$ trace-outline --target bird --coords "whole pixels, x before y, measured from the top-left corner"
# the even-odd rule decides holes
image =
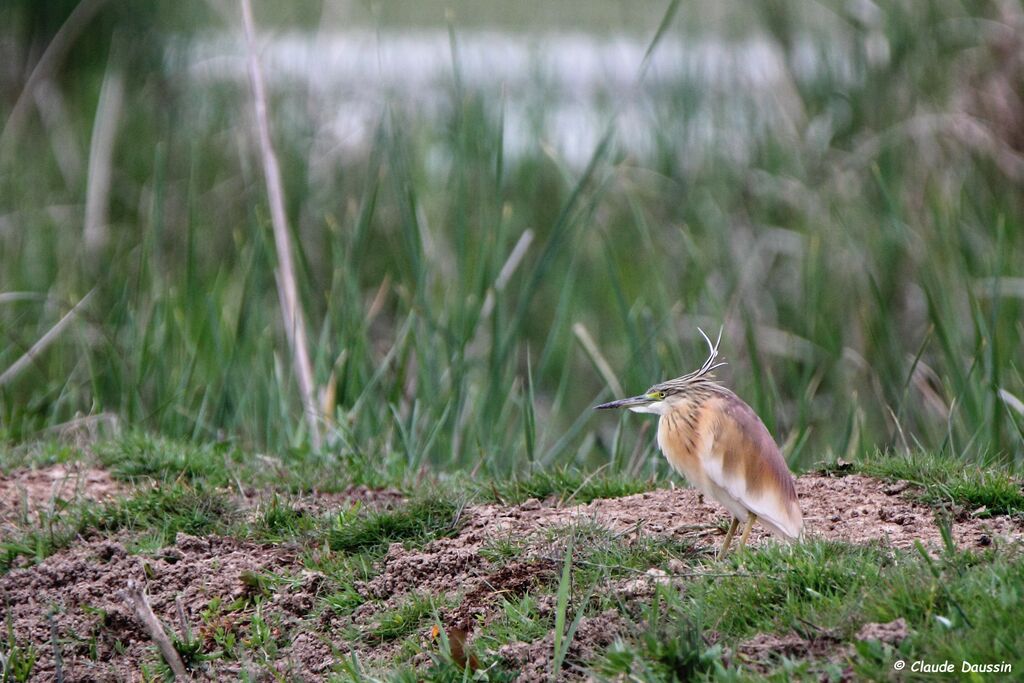
[[[700,368],[683,376],[654,385],[641,395],[613,401],[596,406],[599,410],[625,408],[638,413],[650,413],[659,415],[657,437],[658,445],[671,466],[706,496],[721,503],[733,517],[717,559],[725,558],[740,522],[745,522],[738,549],[744,548],[753,525],[758,522],[777,536],[789,541],[802,538],[803,520],[793,476],[771,434],[755,411],[737,395],[716,381],[713,371],[726,363],[718,361],[721,330],[715,343],[699,328],[709,348],[709,356]]]

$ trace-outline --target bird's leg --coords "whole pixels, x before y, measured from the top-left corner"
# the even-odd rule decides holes
[[[741,549],[745,547],[748,537],[757,518],[756,514],[750,513],[739,542],[739,548]]]
[[[735,532],[738,527],[739,521],[737,518],[733,517],[721,549],[717,557],[717,560],[722,560],[729,548]]]

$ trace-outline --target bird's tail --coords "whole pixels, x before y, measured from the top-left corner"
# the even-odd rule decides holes
[[[803,540],[804,536],[804,528],[802,516],[797,516],[796,520],[785,520],[789,523],[783,525],[759,515],[758,520],[763,526],[777,536],[791,542]]]

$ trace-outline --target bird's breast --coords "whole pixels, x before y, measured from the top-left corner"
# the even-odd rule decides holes
[[[713,433],[708,424],[708,414],[697,406],[687,404],[675,408],[662,415],[659,421],[658,436],[659,447],[672,467],[681,474],[694,486],[707,493],[710,487],[701,460],[708,455],[712,445]]]

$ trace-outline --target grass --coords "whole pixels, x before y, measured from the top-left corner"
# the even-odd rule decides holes
[[[338,519],[336,527],[329,532],[328,542],[331,550],[349,553],[384,549],[388,544],[396,542],[421,543],[455,533],[459,529],[461,508],[450,502],[435,497],[413,502],[395,511],[373,512],[353,517],[344,514]]]
[[[742,562],[745,576],[707,577],[681,591],[662,587],[644,608],[639,635],[617,642],[593,666],[604,675],[632,675],[641,680],[761,680],[838,678],[844,670],[855,672],[857,677],[875,681],[891,678],[894,660],[1009,662],[1016,666],[1020,638],[1007,620],[1012,619],[1013,603],[1024,586],[1020,553],[1003,556],[954,551],[938,561],[900,552],[894,554],[834,544],[795,547],[792,552],[769,550],[747,555]],[[815,654],[792,659],[776,656],[754,668],[743,668],[725,652],[755,634],[794,634],[832,644]],[[908,637],[895,648],[876,641],[858,641],[856,635],[863,623],[886,623],[901,617],[909,623]]]
[[[73,42],[66,58],[19,110],[25,77],[69,13],[23,0],[0,8],[3,61],[21,66],[1,72],[0,209],[0,471],[82,462],[105,469],[129,492],[106,504],[54,501],[50,512],[2,527],[0,573],[44,559],[84,537],[119,537],[143,557],[172,542],[177,533],[222,534],[293,550],[303,569],[324,578],[312,613],[341,632],[387,640],[398,654],[383,663],[336,657],[338,679],[463,680],[467,672],[450,650],[428,648],[431,664],[413,668],[423,630],[450,605],[421,594],[381,615],[360,588],[382,570],[390,543],[416,548],[461,532],[466,505],[541,502],[566,506],[649,491],[669,475],[647,417],[595,413],[591,406],[620,392],[631,394],[699,365],[705,350],[695,328],[724,327],[722,379],[761,414],[794,469],[842,459],[866,475],[913,482],[906,494],[954,515],[1024,515],[1024,300],[1018,263],[1024,262],[1019,132],[1024,112],[998,93],[1022,92],[1024,72],[1004,56],[1021,47],[1011,4],[929,0],[862,12],[850,6],[696,9],[674,2],[645,30],[628,22],[650,54],[704,40],[730,54],[755,41],[778,69],[773,83],[654,69],[633,87],[599,86],[587,112],[607,134],[574,157],[553,143],[563,84],[538,72],[528,88],[474,79],[459,56],[486,10],[467,6],[441,22],[430,3],[409,12],[426,26],[450,25],[451,75],[433,86],[431,108],[393,92],[370,117],[365,143],[339,152],[335,103],[304,82],[270,78],[269,119],[293,241],[298,304],[308,324],[316,415],[310,416],[294,376],[275,275],[278,259],[244,81],[204,84],[187,64],[191,40],[236,29],[202,7],[131,9],[109,2]],[[496,650],[515,641],[535,642],[557,627],[553,663],[642,680],[836,677],[891,678],[893,657],[1001,662],[1024,649],[1013,620],[1024,586],[1018,550],[921,554],[816,541],[739,556],[715,573],[688,543],[653,539],[626,543],[602,528],[574,525],[554,531],[548,545],[570,575],[506,597],[473,642],[492,681],[507,676]],[[290,591],[289,582],[257,577],[260,604],[244,604],[244,629],[222,608],[209,608],[209,648],[271,672],[284,646],[274,600]],[[745,666],[732,651],[757,633],[835,640],[835,648]],[[571,661],[574,623],[612,609],[635,628],[587,662]],[[388,508],[354,506],[317,514],[295,501],[357,485],[398,489],[407,502]],[[607,585],[683,566],[687,587],[662,586],[643,604],[610,596]],[[48,644],[16,642],[9,628],[0,650],[4,681],[26,678]],[[321,11],[257,9],[256,23],[275,34],[315,24]],[[906,618],[909,636],[898,646],[856,642],[860,625]],[[523,560],[530,550],[523,538],[489,538],[479,556],[496,567]],[[403,9],[388,8],[373,21],[402,27]],[[513,117],[522,102],[534,102],[524,130]],[[116,81],[125,84],[120,108],[110,101]],[[607,6],[581,22],[606,24]],[[325,438],[319,448],[308,424],[312,416]],[[537,29],[515,12],[516,32]],[[649,118],[630,119],[633,98]]]
[[[587,475],[578,470],[563,467],[534,471],[528,477],[495,482],[490,487],[482,486],[481,494],[486,499],[505,504],[518,504],[530,499],[557,499],[560,504],[585,504],[600,498],[616,498],[644,492],[654,489],[654,480],[637,480],[621,474],[616,476]]]
[[[641,633],[630,642],[619,640],[607,651],[596,667],[599,673],[609,677],[634,675],[641,680],[693,680],[703,674],[710,673],[721,660],[721,647],[707,647],[700,625],[691,621],[677,593],[658,587],[649,606],[645,606],[640,625]]]
[[[883,550],[826,542],[817,542],[803,547],[789,555],[786,548],[775,548],[744,559],[741,566],[735,566],[736,576],[717,577],[713,580],[699,582],[692,595],[692,604],[705,612],[703,622],[713,624],[717,630],[732,637],[743,638],[762,632],[803,631],[808,623],[823,625],[821,619],[824,614],[838,614],[856,598],[868,594],[881,582],[887,567],[895,564],[895,557]]]
[[[3,642],[0,646],[0,680],[4,683],[21,683],[29,679],[38,655],[34,643],[20,644],[15,638],[12,625],[8,617],[4,626],[5,631]]]
[[[42,513],[38,522],[26,528],[22,528],[18,534],[0,539],[0,572],[7,571],[20,556],[39,562],[85,534],[98,532],[111,535],[123,530],[138,535],[147,534],[149,544],[160,547],[172,542],[179,531],[194,535],[209,534],[227,528],[237,509],[221,495],[205,489],[194,489],[180,484],[142,492],[119,501],[98,506],[91,503],[79,503],[50,514]]]
[[[549,568],[547,578],[527,583],[524,592],[506,592],[497,584],[491,618],[473,625],[473,639],[458,656],[429,635],[464,599],[460,594],[434,595],[412,590],[386,605],[367,597],[364,584],[386,568],[386,548],[397,541],[413,549],[460,532],[464,506],[443,490],[380,511],[355,505],[338,512],[314,513],[292,506],[285,494],[272,494],[249,513],[224,494],[237,484],[214,490],[192,475],[151,487],[164,473],[158,466],[143,478],[128,469],[121,474],[141,487],[127,498],[98,507],[73,503],[37,520],[23,520],[23,537],[4,540],[5,570],[18,559],[39,561],[82,536],[115,536],[133,553],[159,557],[178,531],[200,535],[221,534],[292,550],[301,562],[291,573],[243,573],[241,599],[214,598],[196,619],[191,636],[176,635],[179,647],[198,671],[224,660],[251,661],[268,670],[281,666],[291,633],[320,633],[323,627],[368,650],[387,644],[390,655],[362,660],[354,670],[336,652],[332,672],[342,680],[358,678],[461,680],[468,662],[496,680],[507,680],[510,666],[498,653],[508,644],[542,642],[551,631],[563,634],[549,645],[550,665],[610,677],[625,675],[638,680],[717,680],[837,678],[845,672],[871,680],[888,678],[894,660],[1011,662],[1023,644],[1013,626],[1024,587],[1024,560],[1018,547],[1001,543],[979,552],[947,546],[931,553],[819,540],[734,554],[718,565],[684,539],[645,535],[624,537],[588,520],[550,529],[532,544],[515,537],[490,539],[479,552],[491,568],[513,567],[540,556]],[[977,470],[951,468],[943,456],[917,455],[915,461],[921,488],[905,491],[944,509],[944,490],[960,490],[979,479]],[[612,611],[624,626],[613,641],[579,660],[573,647],[587,620]],[[806,642],[807,652],[790,658],[764,655],[752,661],[734,653],[753,637],[766,634]],[[282,616],[280,601],[305,588],[310,576],[318,576],[311,610],[297,622]],[[906,621],[906,638],[894,644],[857,640],[863,624]],[[30,671],[43,644],[8,639],[12,671]],[[581,488],[577,477],[551,477],[560,484],[547,492],[548,505],[567,499]],[[494,504],[493,486],[464,489],[467,505]],[[620,491],[619,477],[598,472],[590,481],[595,490]],[[96,634],[115,626],[105,617],[87,639],[98,656],[107,639]],[[173,444],[153,462],[186,462],[190,457]],[[625,593],[616,586],[648,581],[652,592]],[[855,466],[882,475],[882,460],[867,459]],[[123,446],[107,443],[105,453],[130,453],[134,436]]]
[[[387,611],[380,615],[368,634],[369,637],[382,640],[394,640],[408,635],[420,628],[437,609],[437,601],[429,595],[416,594],[394,609]]]
[[[316,98],[293,84],[271,102],[271,121],[298,249],[295,255],[299,299],[309,322],[313,370],[326,446],[312,454],[278,310],[272,237],[241,87],[206,88],[180,75],[180,60],[134,74],[131,62],[99,60],[92,76],[61,84],[67,129],[53,127],[54,118],[30,116],[0,163],[0,204],[12,207],[0,236],[0,373],[11,367],[88,291],[92,297],[60,335],[0,387],[0,442],[11,448],[55,434],[102,434],[126,426],[167,437],[300,460],[329,457],[347,474],[413,483],[422,469],[528,479],[551,465],[651,476],[662,468],[635,417],[611,418],[589,410],[617,384],[632,393],[698,365],[704,352],[695,327],[725,325],[725,380],[753,405],[786,446],[791,463],[908,447],[975,461],[1003,458],[1019,463],[1024,447],[1021,304],[1014,267],[1024,256],[1019,195],[1002,159],[1013,150],[1013,133],[991,111],[984,78],[1006,79],[1012,92],[1018,73],[1000,69],[999,48],[984,31],[957,36],[920,26],[984,25],[993,10],[988,5],[948,7],[938,1],[882,11],[875,26],[782,12],[776,20],[737,10],[720,17],[691,16],[650,32],[664,44],[686,30],[716,36],[724,16],[736,21],[738,41],[757,29],[777,49],[791,84],[783,98],[783,123],[735,113],[764,111],[753,90],[716,91],[686,77],[641,85],[665,127],[649,155],[631,153],[613,133],[580,169],[539,143],[511,156],[500,98],[445,85],[436,89],[445,113],[428,121],[393,100],[363,153],[310,166],[310,142],[325,123],[315,104],[301,114],[286,106],[285,95]],[[126,93],[111,160],[117,193],[109,198],[110,240],[87,258],[76,219],[55,207],[82,205],[86,183],[69,182],[53,152],[56,136],[92,128],[97,92],[108,64],[126,71]],[[789,40],[798,33],[815,54],[850,45],[849,69],[803,70]],[[707,152],[681,146],[701,125],[700,111],[719,123]],[[982,148],[955,133],[965,116],[981,130]],[[861,49],[882,39],[889,59],[872,61]],[[170,26],[191,16],[201,34],[216,18],[183,12]],[[144,79],[167,86],[156,99]],[[15,3],[8,12],[31,13],[32,4]],[[112,7],[103,27],[119,20]]]
[[[911,482],[919,486],[922,499],[932,505],[956,505],[977,516],[1024,514],[1024,479],[1005,466],[967,466],[963,461],[947,456],[935,456],[919,454],[912,454],[905,456],[876,456],[864,459],[858,466],[860,470],[873,476]]]

